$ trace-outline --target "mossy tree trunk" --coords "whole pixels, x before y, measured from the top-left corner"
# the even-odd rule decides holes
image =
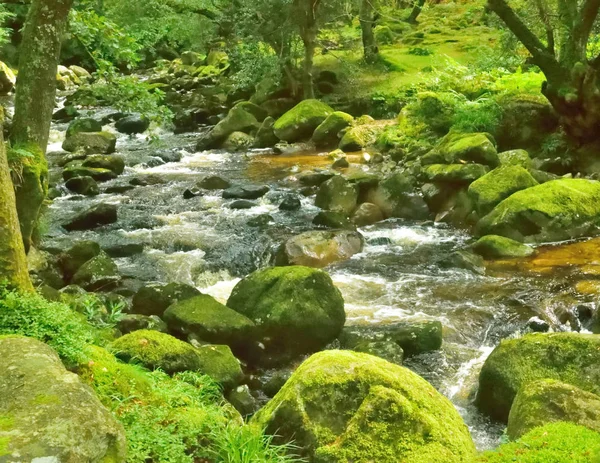
[[[298,15],[300,35],[304,45],[305,54],[303,68],[303,73],[302,82],[304,99],[310,99],[314,98],[313,68],[318,32],[318,10],[322,0],[294,0],[294,4]]]
[[[567,134],[575,141],[580,144],[597,141],[600,137],[600,55],[590,60],[587,55],[587,46],[600,9],[600,0],[586,0],[582,2],[576,2],[572,0],[557,0],[555,10],[549,11],[547,2],[536,2],[541,23],[544,27],[546,44],[537,36],[509,5],[506,0],[488,0],[488,7],[498,15],[517,38],[529,51],[535,64],[539,66],[547,79],[542,88],[542,92],[556,111]],[[551,14],[560,20],[560,27],[553,28],[548,18]]]
[[[416,0],[410,15],[409,16],[406,21],[412,24],[415,24],[422,11],[425,4],[426,0]]]
[[[56,76],[62,40],[73,0],[33,0],[26,20],[20,52],[19,71],[17,79],[15,107],[15,113],[11,135],[11,141],[14,148],[29,152],[30,156],[23,158],[23,173],[21,181],[16,187],[17,205],[25,249],[29,249],[35,232],[42,204],[47,193],[48,171],[45,155],[48,142],[51,120],[55,104],[56,90]]]
[[[12,286],[25,291],[31,291],[33,288],[29,277],[26,257],[18,219],[14,189],[10,174],[2,130],[0,130],[0,281],[6,281]],[[4,117],[2,106],[0,107],[0,128]]]
[[[361,3],[359,18],[361,26],[364,54],[364,58],[367,63],[373,63],[377,61],[378,54],[379,52],[378,47],[374,33],[375,19],[375,9],[373,3],[376,0],[362,0]]]

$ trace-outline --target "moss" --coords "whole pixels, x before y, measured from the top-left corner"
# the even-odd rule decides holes
[[[380,125],[372,124],[370,125],[359,125],[351,128],[345,133],[340,142],[339,148],[345,152],[352,152],[361,150],[375,144],[380,134],[384,128]]]
[[[9,447],[11,440],[9,437],[0,437],[0,457],[3,456],[10,454]]]
[[[556,241],[584,236],[597,233],[597,227],[600,222],[600,182],[582,179],[561,179],[542,184],[516,193],[502,202],[489,214],[479,222],[476,232],[478,236],[492,234],[504,236],[520,241],[535,242]]]
[[[242,132],[232,132],[226,139],[221,146],[224,149],[228,151],[244,151],[250,149],[255,142],[255,138],[252,136]]]
[[[61,404],[61,400],[59,396],[55,394],[37,394],[31,402],[32,405],[56,405]]]
[[[582,390],[572,385],[553,380],[544,379],[525,384],[518,392],[510,411],[507,430],[508,436],[513,440],[518,438],[535,428],[553,422],[562,421],[569,422],[584,426],[600,433],[600,396]]]
[[[332,108],[318,100],[310,99],[303,101],[287,112],[276,121],[274,125],[274,129],[275,133],[280,139],[291,143],[311,138],[316,129],[328,116],[334,112]]]
[[[78,133],[85,132],[102,132],[102,124],[94,119],[90,118],[82,118],[74,120],[70,123],[66,133],[66,137],[70,137]]]
[[[376,461],[394,463],[399,461],[448,463],[470,461],[475,452],[468,430],[452,404],[423,379],[406,369],[370,355],[345,351],[325,351],[312,356],[299,367],[281,390],[250,422],[256,426],[265,427],[268,433],[277,434],[277,441],[294,442],[300,455],[321,463],[349,463],[353,461]]]
[[[13,428],[14,424],[14,416],[9,414],[0,414],[0,431],[9,431]]]
[[[113,155],[90,155],[83,161],[82,167],[94,168],[107,169],[111,171],[116,175],[120,175],[124,172],[125,166],[125,162],[123,156]]]
[[[445,163],[450,164],[466,162],[481,164],[488,166],[495,167],[499,165],[499,159],[493,138],[488,133],[474,133],[464,134],[451,132],[441,140],[439,144],[429,153],[421,158],[424,165]]]
[[[227,390],[231,389],[240,384],[244,376],[239,362],[235,357],[228,346],[220,345],[206,345],[198,348],[197,351],[199,359],[199,366],[198,370],[223,386]]]
[[[574,385],[586,391],[596,394],[600,393],[600,370],[597,366],[600,361],[600,336],[571,333],[558,333],[554,334],[531,334],[519,339],[505,340],[490,355],[483,366],[479,379],[479,389],[476,402],[479,409],[496,419],[506,422],[515,397],[520,388],[529,382],[541,379],[553,379]]]
[[[532,161],[527,150],[518,149],[516,150],[506,151],[498,154],[499,159],[502,166],[520,166],[526,169],[530,169],[532,165]]]
[[[534,429],[515,442],[502,445],[497,450],[484,453],[476,459],[476,463],[510,463],[514,462],[523,463],[600,463],[600,434],[575,424],[558,422]]]
[[[235,132],[247,133],[258,128],[259,124],[256,118],[242,107],[236,106],[230,110],[227,116],[214,127],[211,136],[217,141],[222,141]]]
[[[222,304],[209,295],[200,295],[171,305],[166,311],[164,315],[165,320],[172,331],[184,335],[193,334],[203,341],[211,343],[234,345],[240,345],[247,344],[254,336],[255,324],[250,319]]]
[[[344,112],[336,111],[328,116],[316,129],[311,140],[318,146],[335,146],[339,141],[339,133],[343,130],[347,128],[353,123],[354,119],[352,116]]]
[[[464,183],[469,184],[482,177],[488,172],[488,167],[478,164],[452,164],[448,165],[442,164],[433,164],[424,167],[422,173],[425,179],[430,182],[451,183]]]
[[[535,253],[534,249],[511,239],[495,235],[486,235],[478,240],[473,246],[473,252],[481,256],[486,259],[517,258],[530,256]]]
[[[485,215],[492,211],[498,204],[516,192],[536,186],[538,183],[525,168],[518,166],[503,166],[495,169],[477,180],[470,185],[468,192],[475,203],[478,211],[481,216]]]
[[[315,199],[315,205],[323,209],[342,213],[348,216],[353,212],[357,205],[359,191],[357,187],[341,176],[335,176],[322,184],[319,189]]]
[[[200,369],[201,365],[197,351],[194,347],[167,334],[149,330],[139,330],[123,336],[112,343],[111,348],[117,357],[125,361],[138,363],[150,369],[160,368],[168,373],[174,373],[182,371],[195,371]]]
[[[97,181],[103,182],[104,181],[108,181],[117,178],[117,174],[109,169],[103,168],[98,168],[79,166],[75,166],[64,169],[62,175],[64,180],[67,181],[74,178],[81,177],[90,177]]]
[[[107,132],[80,132],[66,139],[62,146],[65,151],[74,152],[82,152],[85,154],[111,154],[115,152],[117,140],[114,134]]]

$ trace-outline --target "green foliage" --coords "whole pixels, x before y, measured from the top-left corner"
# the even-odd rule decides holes
[[[8,42],[10,34],[10,30],[3,27],[2,26],[7,19],[11,18],[14,15],[7,11],[5,6],[2,4],[0,4],[0,45]]]
[[[105,304],[96,294],[87,294],[82,298],[77,301],[83,314],[91,325],[101,329],[108,328],[114,328],[123,317],[124,316],[123,311],[126,308],[124,302],[120,301],[107,301]]]
[[[233,71],[232,82],[235,88],[242,89],[252,89],[260,80],[268,79],[274,82],[279,82],[281,79],[281,69],[278,57],[270,47],[258,42],[252,42],[248,43],[239,43],[228,53],[235,65]]]
[[[0,286],[0,335],[16,334],[35,338],[51,346],[67,364],[74,364],[81,360],[85,346],[94,340],[96,333],[83,317],[73,311],[65,304],[48,302],[40,296],[35,294],[22,294],[8,289],[4,286]]]

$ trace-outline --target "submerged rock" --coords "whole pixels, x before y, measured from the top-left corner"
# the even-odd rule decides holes
[[[347,231],[312,231],[306,232],[291,238],[284,243],[279,250],[277,256],[277,265],[302,265],[310,267],[322,268],[335,262],[346,260],[358,253],[362,252],[364,245],[364,239],[362,235],[355,231]]]
[[[274,363],[320,349],[337,337],[342,329],[345,321],[344,302],[340,292],[334,285],[328,274],[322,271],[305,267],[275,267],[255,272],[238,283],[235,287],[226,305],[256,323],[258,338],[265,346],[264,357],[257,360],[262,363]]]
[[[493,259],[510,258],[527,257],[532,255],[536,252],[533,248],[511,239],[495,235],[487,235],[478,240],[473,246],[472,251],[486,259]]]
[[[304,140],[310,139],[319,125],[324,122],[327,117],[334,112],[332,108],[318,100],[310,99],[303,101],[287,112],[276,121],[274,125],[274,131],[276,136],[281,140],[292,143]]]
[[[106,462],[125,463],[127,449],[123,427],[99,401],[92,389],[82,383],[78,376],[67,371],[56,353],[48,346],[34,339],[21,337],[1,337],[0,342],[0,357],[2,361],[0,372],[0,457],[5,462],[79,462],[102,463]]]
[[[293,451],[310,460],[325,463],[377,461],[383,463],[423,461],[441,463],[460,463],[471,461],[475,455],[475,449],[467,427],[452,404],[423,379],[409,370],[369,355],[345,351],[326,351],[314,355],[301,365],[277,395],[253,417],[251,423],[273,436],[276,443],[294,443]]]
[[[117,208],[115,205],[102,203],[91,207],[88,209],[74,216],[70,221],[62,226],[68,231],[87,230],[101,226],[114,223],[117,221]]]

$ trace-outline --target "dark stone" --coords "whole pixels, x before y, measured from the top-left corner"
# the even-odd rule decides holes
[[[158,317],[154,315],[149,316],[137,314],[126,314],[119,322],[117,326],[121,333],[126,334],[140,330],[151,330],[166,333],[168,332],[166,323]]]
[[[223,191],[222,197],[225,199],[242,199],[251,200],[260,198],[266,194],[269,190],[269,187],[265,186],[235,186],[227,189]]]
[[[117,208],[115,205],[102,203],[94,206],[78,214],[65,224],[63,226],[67,231],[86,230],[92,229],[104,225],[115,223],[117,220]]]
[[[53,113],[52,120],[59,122],[68,122],[76,118],[80,115],[79,111],[73,106],[65,106]]]
[[[480,256],[468,251],[457,251],[440,261],[440,267],[448,269],[452,268],[468,270],[476,274],[482,275],[485,274],[485,260]]]
[[[82,177],[77,177],[69,179],[65,184],[66,188],[73,192],[83,195],[88,196],[95,196],[101,193],[97,183],[93,178],[88,176]]]
[[[117,130],[121,133],[127,134],[131,135],[144,133],[149,128],[150,124],[149,119],[138,114],[130,115],[121,119],[117,122],[115,126]]]
[[[227,206],[231,209],[250,209],[258,205],[255,202],[247,200],[237,200],[232,202]]]
[[[199,189],[195,188],[190,188],[192,189],[186,189],[183,194],[183,198],[186,199],[190,199],[203,196],[203,194]]]
[[[329,228],[336,229],[348,229],[353,230],[357,228],[349,219],[345,214],[339,212],[329,211],[322,211],[317,214],[313,220],[313,224]]]
[[[219,176],[212,175],[204,178],[197,184],[198,187],[203,189],[210,190],[222,190],[227,189],[231,187],[231,183],[227,180]]]
[[[133,298],[132,305],[132,312],[145,315],[154,315],[161,317],[169,306],[177,302],[189,299],[196,296],[200,295],[200,292],[195,288],[189,285],[173,283],[167,284],[150,284],[139,289]]]
[[[286,196],[280,204],[279,209],[283,211],[295,211],[300,209],[301,207],[301,203],[300,199],[296,196],[291,194]]]
[[[335,176],[335,173],[329,172],[316,172],[314,173],[310,173],[302,175],[298,179],[301,185],[306,186],[320,186],[321,184]]]
[[[274,221],[273,217],[271,215],[267,214],[262,214],[255,217],[254,217],[247,222],[247,225],[251,227],[263,227]]]
[[[253,414],[259,409],[257,401],[252,395],[247,385],[242,385],[231,391],[227,396],[227,400],[244,418]]]
[[[542,333],[549,332],[551,327],[549,323],[537,317],[532,317],[527,323],[527,328],[534,332],[538,332]]]
[[[132,243],[133,244],[129,244],[115,245],[103,249],[109,256],[114,258],[129,257],[143,253],[144,249],[144,245]]]
[[[104,193],[109,194],[120,194],[125,193],[134,189],[135,189],[135,186],[131,185],[115,185],[107,187],[104,191]]]

